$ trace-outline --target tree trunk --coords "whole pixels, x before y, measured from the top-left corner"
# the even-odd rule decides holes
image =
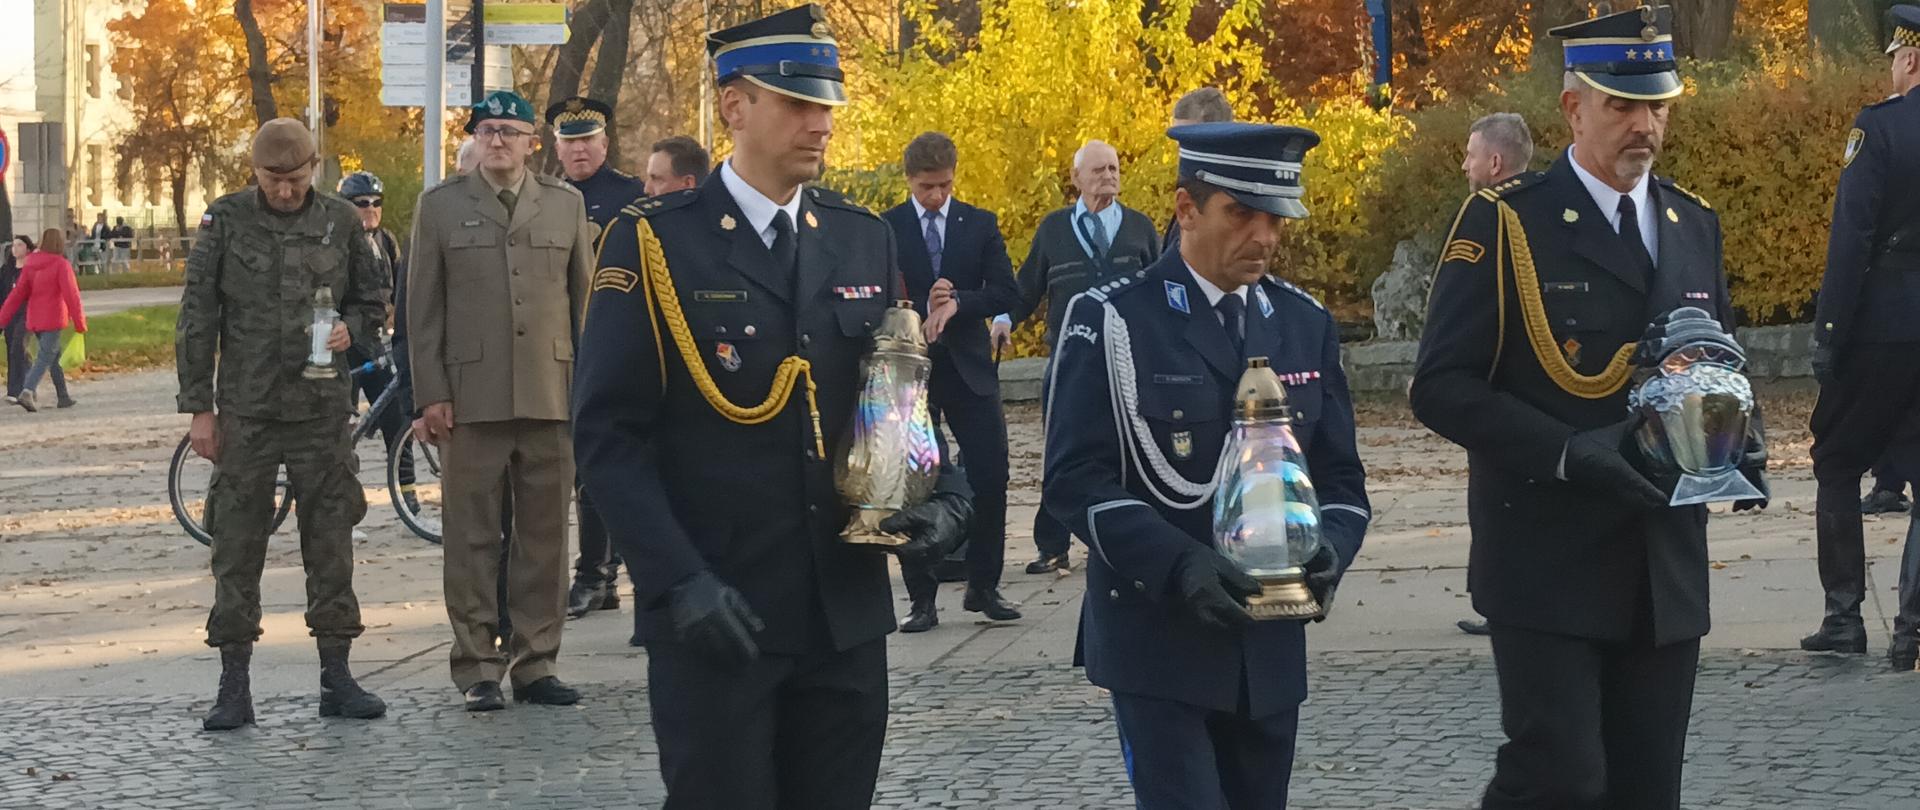
[[[251,100],[257,124],[261,124],[278,117],[277,105],[272,94],[272,75],[269,64],[265,39],[254,12],[251,0],[234,0],[234,14],[243,31],[247,45],[248,61],[247,73],[250,83]]]
[[[1406,54],[1408,66],[1421,67],[1430,64],[1431,54],[1425,35],[1421,4],[1416,0],[1399,0],[1393,9],[1394,27],[1396,33],[1402,34],[1405,45],[1404,49],[1395,48]]]
[[[597,57],[586,95],[618,110],[618,100],[623,81],[627,72],[634,0],[608,0],[608,18],[604,25]],[[610,165],[619,165],[620,146],[618,120],[610,120],[607,125],[608,150],[607,161]]]
[[[1563,70],[1562,48],[1558,41],[1548,35],[1548,31],[1555,27],[1588,18],[1587,4],[1581,0],[1532,0],[1528,17],[1532,43],[1530,70],[1535,73],[1550,74],[1557,78]]]
[[[184,235],[188,233],[185,216],[187,184],[190,164],[171,170],[169,179],[172,206],[175,216],[176,230],[179,235]]]
[[[1674,42],[1676,56],[1703,59],[1717,59],[1723,57],[1732,39],[1733,21],[1739,0],[1674,0]]]
[[[1879,41],[1879,18],[1880,4],[1872,0],[1808,0],[1808,32],[1811,43],[1820,51],[1830,57],[1863,54],[1884,44]]]
[[[568,41],[557,48],[558,54],[549,83],[546,104],[579,94],[587,59],[594,45],[600,38],[609,16],[609,0],[587,0],[573,12],[568,24]],[[556,151],[552,148],[551,133],[547,132],[541,136],[545,145],[544,156],[540,161],[543,173],[558,172],[560,166]]]

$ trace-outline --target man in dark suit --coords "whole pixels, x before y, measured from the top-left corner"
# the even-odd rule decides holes
[[[1073,156],[1072,179],[1081,196],[1074,205],[1054,211],[1043,218],[1017,276],[1020,298],[1007,319],[1010,324],[1021,323],[1045,303],[1045,341],[1053,347],[1069,301],[1080,292],[1140,271],[1161,256],[1159,236],[1147,215],[1118,203],[1121,175],[1118,153],[1106,142],[1090,139]],[[1044,508],[1036,511],[1033,539],[1040,555],[1024,569],[1031,575],[1070,570],[1068,530]]]
[[[1255,622],[1244,605],[1262,587],[1214,545],[1215,472],[1228,437],[1238,383],[1251,358],[1265,358],[1287,385],[1294,430],[1320,499],[1319,523],[1326,541],[1305,564],[1308,587],[1325,606],[1341,573],[1358,553],[1370,516],[1334,319],[1308,295],[1268,275],[1284,221],[1305,217],[1300,159],[1320,138],[1308,129],[1215,122],[1169,129],[1182,148],[1176,210],[1186,235],[1180,249],[1147,268],[1074,297],[1054,360],[1043,498],[1047,510],[1091,545],[1076,659],[1091,682],[1110,691],[1128,771],[1140,810],[1267,810],[1286,807],[1300,701],[1306,696],[1305,620],[1280,618]]]
[[[1416,417],[1469,452],[1470,588],[1474,608],[1489,620],[1507,742],[1501,747],[1483,808],[1677,808],[1699,643],[1709,626],[1705,506],[1676,507],[1626,455],[1637,420],[1624,419],[1632,349],[1652,318],[1686,305],[1709,311],[1730,330],[1735,316],[1726,292],[1719,220],[1705,201],[1650,172],[1665,135],[1669,101],[1683,91],[1673,58],[1670,8],[1642,8],[1553,29],[1565,41],[1566,72],[1560,105],[1575,142],[1545,173],[1527,173],[1470,196],[1457,217],[1436,274],[1410,397]]]
[[[731,131],[734,153],[702,186],[629,206],[607,229],[580,348],[575,435],[584,482],[604,512],[615,547],[629,564],[648,658],[649,696],[668,810],[783,808],[863,810],[872,803],[888,713],[885,635],[895,628],[885,557],[839,539],[851,513],[836,491],[829,449],[843,447],[862,385],[861,359],[892,300],[900,295],[894,233],[879,217],[832,192],[803,185],[819,172],[832,127],[832,108],[845,103],[836,43],[818,5],[806,5],[707,36],[719,83],[717,110]],[[922,553],[963,533],[969,505],[963,494],[944,492],[879,524],[912,536],[902,554]]]
[[[988,337],[987,319],[1011,308],[1019,295],[996,215],[952,198],[958,151],[949,137],[930,131],[915,138],[906,148],[903,162],[911,198],[882,215],[893,228],[905,283],[916,308],[925,314],[933,366],[929,386],[932,403],[960,449],[975,508],[966,546],[967,582],[962,608],[996,621],[1018,620],[1020,612],[997,592],[1004,560],[1008,446],[995,363]],[[902,575],[912,601],[910,616],[901,625],[902,632],[922,632],[938,625],[936,600],[938,583],[929,567],[916,560],[902,560]],[[942,458],[948,458],[942,435]]]
[[[1859,487],[1863,474],[1887,452],[1890,440],[1920,407],[1920,285],[1920,197],[1911,190],[1920,177],[1920,31],[1920,8],[1903,4],[1888,11],[1893,96],[1861,111],[1849,136],[1835,204],[1825,272],[1817,304],[1814,369],[1822,387],[1810,424],[1815,439],[1811,452],[1818,488],[1816,506],[1818,570],[1825,597],[1825,616],[1819,630],[1801,641],[1802,649],[1864,654],[1867,640],[1860,610],[1866,591],[1866,562]],[[1920,652],[1920,518],[1909,531],[1899,579],[1899,604],[1887,657],[1895,670],[1912,671]]]

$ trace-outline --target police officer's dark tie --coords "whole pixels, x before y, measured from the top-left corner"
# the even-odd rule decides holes
[[[776,270],[789,274],[794,268],[797,255],[797,245],[792,221],[787,212],[784,209],[777,211],[771,224],[776,234],[770,248]]]
[[[925,221],[924,238],[926,247],[931,263],[934,279],[941,277],[943,240],[937,225],[938,219],[941,215],[938,210],[928,210],[924,216]]]
[[[1619,223],[1619,234],[1625,244],[1629,254],[1637,264],[1635,268],[1644,287],[1650,287],[1654,270],[1654,263],[1643,239],[1636,208],[1631,195],[1621,194],[1618,205]]]
[[[1215,309],[1218,313],[1223,327],[1233,348],[1236,359],[1245,360],[1244,323],[1245,302],[1239,295],[1229,294],[1222,297],[1215,305]]]

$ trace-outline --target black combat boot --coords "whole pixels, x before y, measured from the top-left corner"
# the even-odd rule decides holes
[[[1890,666],[1896,671],[1907,672],[1914,671],[1920,655],[1920,515],[1916,515],[1910,522],[1902,557],[1899,577],[1897,611],[1893,625],[1893,635],[1888,654]]]
[[[900,624],[901,633],[913,633],[926,632],[939,624],[937,607],[933,598],[913,600],[908,618]]]
[[[322,637],[317,639],[321,668],[321,687],[319,714],[323,717],[337,716],[355,719],[371,719],[383,716],[387,705],[378,697],[360,687],[349,670],[348,659],[352,640],[348,638]]]
[[[203,729],[211,731],[227,731],[253,724],[255,719],[250,693],[249,668],[253,645],[249,643],[232,643],[220,646],[222,667],[216,703],[203,720]]]
[[[1865,592],[1865,563],[1863,529],[1857,506],[1843,510],[1819,509],[1816,513],[1818,573],[1825,595],[1825,614],[1820,629],[1801,640],[1800,647],[1807,651],[1828,651],[1849,654],[1865,654],[1866,637],[1860,611]]]

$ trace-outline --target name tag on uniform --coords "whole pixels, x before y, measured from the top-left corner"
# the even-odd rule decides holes
[[[1577,292],[1582,293],[1590,291],[1588,282],[1549,282],[1542,285],[1543,289],[1548,292]]]
[[[838,286],[833,288],[834,292],[844,300],[858,300],[874,298],[882,292],[883,288],[877,285],[858,285],[854,286]]]
[[[744,290],[695,290],[694,295],[695,301],[710,303],[743,303],[748,301],[748,293]]]
[[[1202,378],[1198,375],[1158,374],[1153,374],[1153,382],[1157,384],[1186,385],[1198,385],[1202,383]]]
[[[481,220],[470,220],[461,222],[461,227],[465,227],[469,228],[474,227],[478,227],[483,224]]]

